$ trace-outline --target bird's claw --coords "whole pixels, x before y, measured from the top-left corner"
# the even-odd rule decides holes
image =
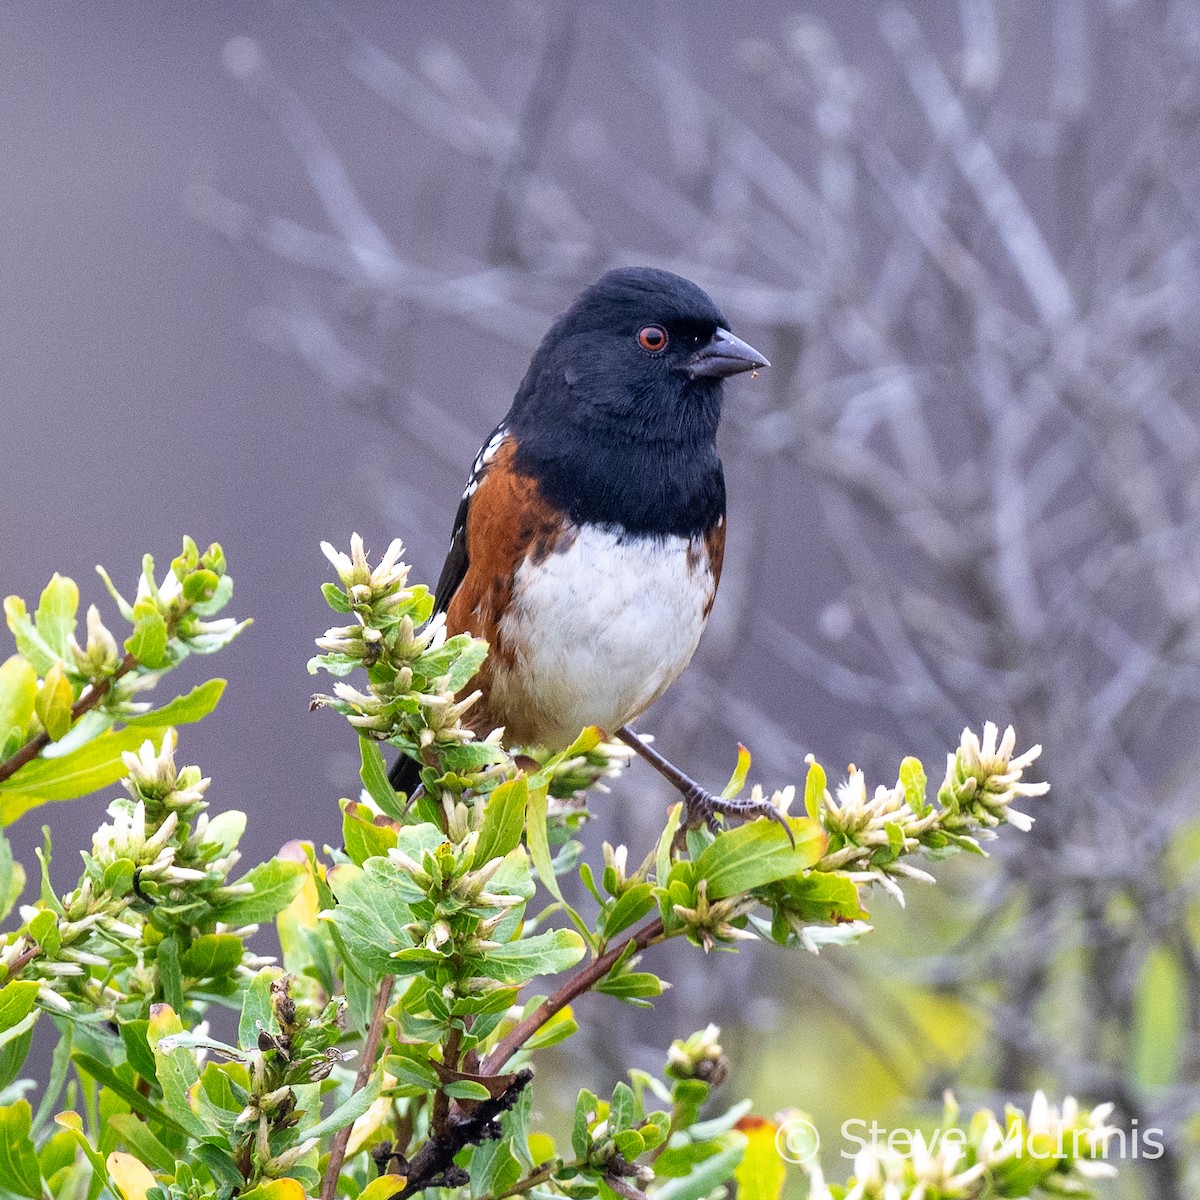
[[[794,850],[795,837],[789,822],[776,806],[767,800],[745,800],[723,799],[696,784],[684,792],[686,816],[685,827],[692,828],[703,824],[715,835],[720,829],[716,819],[718,815],[746,820],[765,818],[773,820],[783,828]]]

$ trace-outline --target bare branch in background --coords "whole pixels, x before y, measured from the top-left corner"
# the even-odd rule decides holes
[[[311,110],[248,38],[230,44],[225,62],[294,147],[328,225],[314,230],[207,191],[190,199],[208,225],[315,279],[457,318],[487,337],[531,347],[558,306],[606,264],[651,261],[697,278],[777,364],[727,420],[726,462],[738,481],[737,532],[703,661],[659,711],[659,725],[711,756],[714,713],[704,694],[722,688],[736,727],[770,728],[767,770],[797,772],[809,735],[739,696],[739,667],[751,653],[785,675],[785,691],[867,708],[928,745],[983,714],[1014,722],[1043,741],[1055,800],[1038,822],[1043,849],[1001,858],[976,931],[956,954],[927,963],[929,986],[953,986],[984,1008],[1002,1045],[987,1086],[1026,1090],[1052,1073],[1063,1086],[1119,1095],[1127,1116],[1165,1128],[1167,1144],[1182,1148],[1200,1071],[1200,973],[1186,928],[1198,880],[1180,880],[1172,849],[1195,818],[1200,674],[1200,427],[1195,391],[1200,273],[1195,142],[1200,101],[1200,13],[1196,4],[997,6],[990,0],[959,0],[956,52],[937,49],[913,11],[893,3],[882,11],[874,45],[847,45],[808,14],[742,49],[744,107],[699,80],[667,31],[650,50],[610,18],[564,3],[549,7],[521,106],[510,112],[450,46],[418,47],[409,66],[372,43],[331,3],[312,10],[344,70],[406,122],[495,173],[486,231],[425,264],[413,230],[382,232]],[[308,363],[333,390],[351,399],[383,378],[307,301],[261,315],[260,333]],[[1137,1074],[1135,1013],[1145,1000],[1146,962],[1164,957],[1192,998],[1172,1087],[1152,1085]],[[627,73],[612,85],[637,91],[665,136],[654,156],[571,91],[574,64],[619,44]],[[1064,955],[1083,963],[1074,1038],[1047,1024]],[[822,563],[824,614],[768,590],[775,562],[793,587],[810,561]],[[1184,1196],[1186,1167],[1175,1151],[1146,1166],[1148,1196]],[[1146,71],[1133,104],[1110,78],[1117,46]],[[1054,72],[1029,103],[1029,40],[1048,41]],[[437,415],[431,399],[380,415],[411,435]],[[1067,842],[1083,846],[1068,877],[1046,878],[1046,855]]]

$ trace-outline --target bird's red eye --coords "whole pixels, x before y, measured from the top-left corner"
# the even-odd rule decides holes
[[[640,330],[638,334],[639,345],[644,349],[650,352],[655,353],[662,351],[667,346],[668,336],[666,330],[658,325],[648,325]]]

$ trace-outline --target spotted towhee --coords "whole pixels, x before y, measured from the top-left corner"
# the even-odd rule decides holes
[[[581,293],[544,336],[508,413],[478,453],[456,517],[450,550],[436,587],[436,604],[451,633],[466,631],[489,642],[489,653],[476,682],[484,694],[468,717],[481,734],[504,725],[506,744],[564,748],[589,724],[622,738],[684,792],[690,820],[712,821],[713,814],[779,816],[771,805],[720,800],[694,783],[639,739],[629,725],[673,683],[693,656],[715,598],[725,541],[725,486],[716,441],[725,377],[769,365],[765,357],[734,335],[713,300],[693,282],[659,269],[629,268],[610,271]],[[392,769],[393,786],[410,793],[418,781],[418,765],[406,756]]]

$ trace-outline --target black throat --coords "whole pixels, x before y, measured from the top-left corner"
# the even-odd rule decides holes
[[[557,430],[550,435],[521,430],[519,421],[513,431],[517,441],[515,469],[536,478],[548,502],[568,513],[575,523],[606,526],[634,536],[694,536],[706,533],[725,514],[725,488],[721,463],[712,438],[653,441],[613,437],[606,431]]]

